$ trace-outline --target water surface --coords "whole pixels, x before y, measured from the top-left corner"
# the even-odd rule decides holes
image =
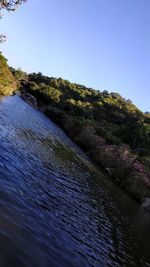
[[[131,199],[127,196],[92,166],[83,152],[71,142],[69,138],[52,122],[41,113],[30,106],[17,96],[0,99],[0,266],[9,266],[60,267],[84,266],[106,267],[146,267],[150,266],[150,215],[145,212]]]

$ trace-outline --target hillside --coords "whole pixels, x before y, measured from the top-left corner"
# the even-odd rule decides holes
[[[16,85],[15,87],[15,80],[7,64],[7,61],[5,57],[0,53],[0,95],[8,95],[12,93],[15,89]]]
[[[130,100],[126,100],[116,93],[109,93],[106,91],[101,92],[81,85],[71,83],[66,80],[46,77],[39,74],[30,74],[28,77],[28,81],[26,84],[26,90],[36,96],[40,103],[44,102],[47,106],[47,113],[52,107],[63,111],[65,115],[71,116],[73,122],[75,118],[76,124],[82,124],[90,126],[95,129],[95,133],[105,139],[108,144],[117,144],[126,143],[135,151],[143,155],[149,155],[150,141],[150,115],[142,113]],[[74,130],[71,134],[74,138]]]

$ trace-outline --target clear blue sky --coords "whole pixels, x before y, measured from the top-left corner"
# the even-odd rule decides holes
[[[73,82],[77,82],[96,89],[118,92],[124,97],[133,101],[138,107],[144,111],[150,111],[150,0],[43,0],[28,0],[28,3],[19,8],[16,12],[7,14],[6,13],[0,23],[0,33],[4,33],[9,37],[5,44],[1,45],[0,49],[7,58],[10,65],[15,67],[19,67],[28,72],[36,72],[40,71],[46,75],[65,78]]]

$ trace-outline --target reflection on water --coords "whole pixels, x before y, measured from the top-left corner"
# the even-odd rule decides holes
[[[48,120],[45,116],[22,101],[18,96],[5,98],[0,103],[0,266],[33,266],[37,267],[74,266],[105,266],[117,267],[121,266],[134,267],[146,267],[150,266],[149,244],[150,236],[150,216],[142,210],[130,199],[98,172],[91,164],[86,157],[55,124]]]

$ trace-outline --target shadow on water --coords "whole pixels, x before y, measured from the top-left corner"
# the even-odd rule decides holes
[[[18,96],[5,98],[0,103],[0,266],[36,266],[34,267],[67,266],[105,266],[120,267],[124,266],[131,267],[146,267],[150,266],[149,244],[150,236],[150,216],[139,208],[137,204],[114,185],[102,174],[96,169],[81,150],[71,142],[71,140],[53,123],[42,114],[25,103]]]

